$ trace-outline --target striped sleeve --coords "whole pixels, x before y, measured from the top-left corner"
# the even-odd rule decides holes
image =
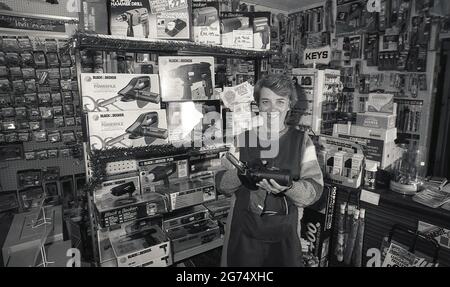
[[[324,184],[322,172],[319,165],[316,154],[315,147],[309,136],[305,134],[305,141],[302,146],[300,168],[300,179],[294,182],[292,188],[286,192],[286,195],[293,201],[296,206],[302,208],[314,204],[321,196]]]

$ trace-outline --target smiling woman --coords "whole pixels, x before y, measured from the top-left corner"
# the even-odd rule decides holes
[[[288,112],[295,103],[297,95],[294,85],[289,77],[281,75],[271,75],[262,78],[255,86],[254,97],[259,106],[260,112],[265,114],[263,124],[257,131],[249,131],[242,135],[245,143],[257,142],[256,146],[239,146],[240,159],[251,169],[258,170],[285,171],[293,180],[292,185],[284,186],[272,179],[265,178],[251,186],[248,181],[248,175],[231,167],[217,175],[219,189],[224,193],[233,194],[232,206],[228,220],[222,257],[222,266],[250,266],[254,267],[267,266],[302,266],[299,223],[303,212],[303,207],[313,204],[321,195],[323,187],[323,177],[315,153],[314,146],[308,136],[302,132],[286,126],[285,121]],[[278,146],[276,154],[265,153],[273,144]],[[261,134],[271,133],[270,141]],[[223,166],[230,166],[224,161]]]

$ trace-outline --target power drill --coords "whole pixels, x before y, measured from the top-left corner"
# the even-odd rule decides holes
[[[262,49],[267,49],[267,45],[269,44],[270,40],[270,31],[268,23],[268,19],[264,17],[258,17],[260,18],[255,18],[253,24],[253,30],[254,34],[260,33],[262,44]]]
[[[117,96],[101,102],[98,104],[101,108],[112,104],[118,101],[127,102],[138,100],[138,106],[141,108],[149,102],[158,104],[160,101],[160,95],[156,93],[150,92],[151,84],[150,77],[146,76],[140,76],[134,78],[123,88],[119,91]],[[141,105],[140,101],[146,102],[145,104]]]
[[[120,185],[115,187],[111,189],[111,194],[114,196],[119,197],[123,195],[128,193],[129,196],[127,198],[121,199],[116,200],[114,203],[115,206],[120,206],[128,203],[132,203],[138,200],[133,197],[133,193],[137,190],[134,184],[135,183],[131,181]]]
[[[211,64],[206,62],[199,62],[201,63],[188,64],[180,66],[170,72],[169,75],[171,77],[178,78],[182,80],[184,89],[183,94],[183,99],[193,99],[191,92],[197,93],[197,97],[194,97],[197,99],[201,97],[201,92],[196,88],[193,92],[191,88],[194,83],[202,82],[202,86],[204,91],[204,95],[209,99],[211,99],[213,92],[211,66]]]
[[[124,134],[121,135],[106,142],[106,146],[111,146],[115,144],[120,142],[128,136],[129,139],[137,139],[142,137],[146,137],[146,143],[149,144],[154,141],[155,138],[166,139],[168,136],[168,132],[166,129],[158,128],[158,112],[149,112],[140,115],[134,123],[126,129]]]
[[[213,23],[219,20],[218,12],[216,8],[212,7],[202,7],[204,8],[197,9],[193,11],[193,26],[209,26]]]
[[[164,180],[164,185],[167,186],[169,185],[169,181],[168,177],[174,173],[175,173],[176,169],[176,165],[175,163],[164,166],[158,166],[149,171],[147,176],[144,179],[145,182],[156,182],[162,180]]]
[[[235,157],[229,152],[226,152],[226,158],[238,169],[238,174],[243,184],[248,188],[252,190],[256,190],[259,188],[255,185],[264,179],[268,181],[271,179],[275,180],[279,185],[284,186],[292,186],[292,178],[289,170],[274,170],[261,166],[257,168],[249,168],[246,163],[242,162]]]
[[[148,10],[145,8],[139,8],[137,9],[129,10],[120,15],[116,18],[117,21],[122,22],[127,22],[128,26],[127,31],[127,36],[132,37],[134,37],[134,26],[141,25],[142,25],[143,31],[143,36],[146,38],[150,37],[149,36],[149,19]]]

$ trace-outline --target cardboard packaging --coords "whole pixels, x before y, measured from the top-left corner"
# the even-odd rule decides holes
[[[343,124],[335,124],[333,130],[333,137],[340,137],[340,135],[344,135],[357,136],[372,139],[376,139],[381,140],[385,142],[391,142],[397,140],[397,128],[385,129],[368,128],[363,126],[351,125],[351,126]]]
[[[82,73],[80,77],[81,81],[82,98],[83,110],[89,112],[107,111],[152,110],[160,109],[160,103],[161,99],[159,87],[159,79],[158,75],[148,74],[110,74],[88,73]]]
[[[251,16],[244,12],[221,12],[220,17],[221,19],[220,28],[222,40],[222,45],[227,47],[244,48],[253,48],[253,29],[250,17]]]
[[[379,113],[371,113],[368,112],[364,113],[357,113],[356,122],[357,125],[365,127],[383,129],[390,129],[395,128],[396,120],[396,115]]]
[[[154,111],[129,111],[107,112],[96,112],[88,113],[88,125],[90,146],[92,150],[103,149],[107,149],[113,147],[131,147],[146,146],[152,144],[156,145],[167,144],[168,135],[165,110],[158,110]]]
[[[215,200],[217,201],[212,201],[204,204],[204,205],[209,211],[211,218],[217,220],[222,218],[226,218],[230,210],[231,206],[231,198],[229,197],[222,197],[222,198]]]
[[[394,98],[393,94],[388,94],[370,93],[367,100],[365,104],[365,111],[368,112],[380,113],[395,114],[395,109]]]
[[[168,211],[166,198],[156,193],[147,193],[147,194],[135,196],[133,201],[126,202],[122,205],[117,206],[110,202],[98,202],[95,204],[96,208],[96,213],[100,227],[109,227],[138,219],[165,213]]]
[[[80,3],[79,24],[80,30],[83,30],[85,32],[90,32],[99,34],[103,34],[107,35],[109,30],[108,27],[108,10],[106,4],[104,0],[81,0]]]
[[[214,78],[214,57],[200,57],[178,56],[162,56],[158,58],[159,72],[161,84],[161,95],[163,101],[180,101],[203,100],[208,100],[219,99],[219,95],[214,93],[215,82]]]
[[[148,0],[131,0],[127,1],[117,0],[109,0],[108,2],[110,34],[112,35],[129,37],[144,38],[150,38],[150,5]]]
[[[194,41],[199,43],[206,44],[220,45],[221,43],[220,27],[219,10],[220,5],[219,1],[201,1],[193,0],[192,4],[193,22],[193,35]]]
[[[204,220],[197,221],[183,225],[172,228],[167,230],[167,235],[171,241],[173,248],[173,252],[178,252],[204,244],[212,241],[216,239],[220,238],[220,229],[217,222],[210,219],[202,219]]]
[[[271,42],[271,12],[252,12],[253,38],[253,48],[266,50],[270,50]]]
[[[331,230],[333,223],[333,216],[336,198],[336,187],[325,186],[322,197],[317,203],[304,209],[303,217],[301,223],[301,238],[309,243],[307,254],[316,258],[319,263],[318,267],[327,267],[329,263],[329,256],[331,247],[332,234]]]
[[[170,242],[159,226],[151,226],[136,232],[130,233],[123,236],[115,237],[110,239],[117,261],[117,267],[164,267],[172,264],[171,247]]]
[[[170,182],[177,179],[181,178],[185,178],[189,176],[189,172],[188,161],[187,156],[179,155],[181,156],[174,156],[170,157],[147,160],[138,162],[139,177],[141,185],[142,193],[155,192],[159,186],[169,186]]]
[[[186,1],[156,0],[148,0],[150,3],[151,13],[149,22],[150,38],[161,39],[192,40],[192,4],[190,0]]]
[[[201,205],[197,205],[189,208],[173,212],[164,218],[163,223],[163,230],[168,230],[175,227],[206,219],[209,218],[209,212],[205,207]]]
[[[170,204],[170,209],[171,211],[182,208],[196,205],[211,201],[216,199],[216,189],[214,179],[213,177],[205,178],[186,179],[171,183],[169,187],[161,187],[157,189],[157,192],[166,196]]]
[[[132,177],[113,180],[102,182],[99,188],[95,189],[94,194],[94,203],[100,203],[105,205],[118,206],[123,205],[127,202],[133,200],[134,196],[141,194],[141,190],[140,186],[139,177],[136,176]]]

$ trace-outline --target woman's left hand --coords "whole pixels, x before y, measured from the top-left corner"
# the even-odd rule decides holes
[[[256,184],[259,187],[264,190],[265,190],[270,193],[276,194],[281,193],[289,189],[289,187],[279,185],[275,180],[271,179],[269,181],[265,179]]]

